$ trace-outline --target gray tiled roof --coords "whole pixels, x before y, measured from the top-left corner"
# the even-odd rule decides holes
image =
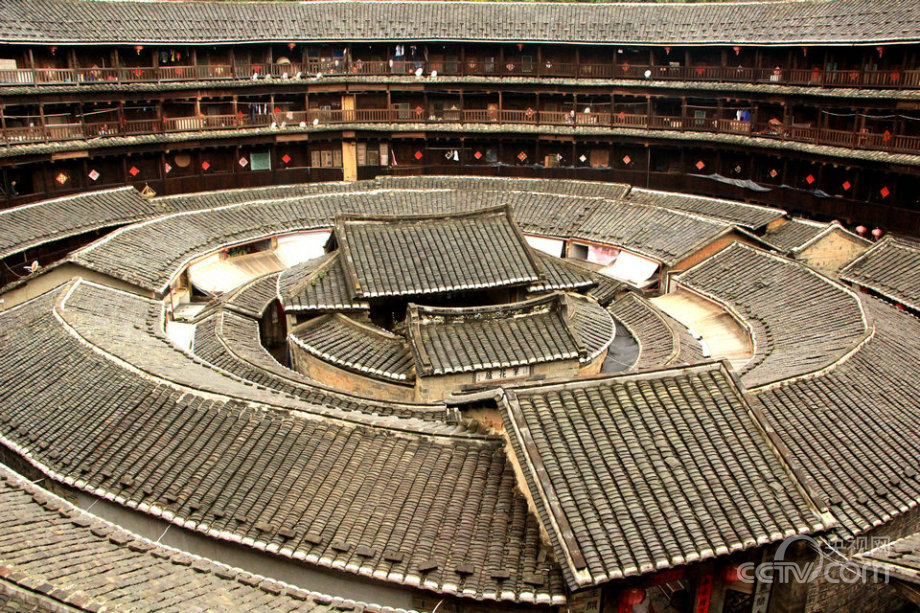
[[[883,576],[891,577],[915,584],[920,584],[920,532],[915,532],[907,536],[884,544],[871,550],[854,555],[850,560],[868,570],[883,573]]]
[[[254,240],[284,231],[326,229],[333,226],[335,214],[390,215],[425,215],[460,212],[512,204],[516,223],[526,232],[563,237],[601,202],[597,199],[563,195],[477,190],[381,190],[375,181],[358,182],[366,191],[355,188],[345,191],[339,183],[260,189],[247,196],[245,189],[156,199],[158,206],[178,208],[179,212],[150,221],[121,229],[71,254],[71,261],[154,292],[164,291],[175,274],[193,258],[232,243]]]
[[[344,393],[330,388],[280,364],[265,350],[260,341],[259,322],[227,311],[202,320],[196,327],[194,347],[195,355],[215,367],[256,385],[301,399],[315,406],[321,406],[353,414],[418,419],[433,422],[443,422],[446,418],[445,406],[436,404],[428,405],[378,401]]]
[[[221,297],[221,302],[229,309],[250,317],[260,318],[271,302],[277,298],[277,282],[280,273],[275,272],[256,278],[225,295]]]
[[[865,253],[841,270],[840,275],[844,280],[869,289],[887,298],[916,310],[920,310],[920,244],[887,236]]]
[[[349,317],[339,314],[331,314],[315,318],[294,329],[288,336],[291,340],[310,354],[341,367],[374,377],[397,382],[410,382],[414,380],[413,361],[406,339],[367,323],[358,323]]]
[[[573,333],[582,350],[581,362],[589,362],[608,349],[615,335],[615,324],[609,313],[592,299],[575,294],[567,294],[568,306],[568,315]]]
[[[619,246],[670,266],[724,233],[731,227],[727,223],[654,206],[632,204],[622,201],[605,201],[582,223],[573,229],[573,237]]]
[[[553,361],[581,359],[585,352],[568,322],[564,294],[551,294],[521,302],[494,306],[461,308],[433,307],[410,304],[407,310],[405,325],[419,376],[429,376],[518,366]]]
[[[0,258],[4,258],[41,244],[100,229],[125,224],[166,212],[162,207],[143,197],[132,187],[121,188],[62,197],[0,211]]]
[[[559,258],[540,252],[534,251],[535,256],[542,273],[542,279],[528,286],[528,292],[542,292],[560,290],[579,290],[599,285],[595,278],[599,276]]]
[[[564,590],[559,572],[539,549],[539,524],[527,513],[527,503],[514,489],[514,473],[502,450],[502,441],[457,429],[454,434],[436,434],[312,415],[271,404],[201,391],[130,369],[79,339],[54,316],[53,308],[64,298],[66,287],[0,314],[0,429],[5,445],[50,478],[96,494],[112,495],[114,501],[220,539],[242,542],[290,558],[351,573],[384,576],[388,582],[439,591],[453,587],[470,597],[539,598],[564,603]]]
[[[336,221],[334,235],[353,294],[360,299],[435,294],[529,284],[541,277],[535,257],[512,217],[510,206],[452,214],[409,216],[343,216]]]
[[[422,405],[382,402],[341,393],[304,377],[276,362],[260,344],[258,321],[229,311],[222,311],[205,318],[196,326],[193,347],[194,356],[186,354],[171,344],[159,329],[163,304],[101,286],[81,282],[72,290],[60,315],[78,334],[101,350],[134,365],[151,376],[214,393],[284,406],[294,410],[362,421],[366,423],[381,423],[392,417],[418,419],[433,423],[444,421],[445,411],[437,405]]]
[[[754,356],[744,369],[742,380],[747,387],[755,387],[821,370],[837,361],[862,341],[868,331],[860,301],[850,290],[797,262],[736,242],[674,278],[677,283],[707,297],[730,307],[749,326],[754,345]]]
[[[917,367],[917,357],[920,353],[920,320],[876,299],[864,297],[863,302],[874,328],[874,335],[850,357],[823,375],[762,391],[756,396],[778,433],[828,502],[844,537],[867,532],[914,508],[920,498],[920,472],[916,463],[920,454],[920,424],[917,419],[920,409],[920,371]]]
[[[665,192],[640,188],[632,188],[626,199],[631,202],[656,206],[693,213],[754,230],[763,228],[768,224],[783,217],[786,213],[781,209],[733,201],[672,192]]]
[[[821,223],[803,219],[792,219],[766,232],[762,237],[765,242],[783,253],[788,253],[798,248],[812,240],[822,232],[833,225],[833,223]]]
[[[346,275],[342,258],[340,252],[334,252],[319,263],[315,261],[307,262],[282,271],[278,287],[285,312],[361,311],[369,308],[368,302],[356,299]]]
[[[203,43],[263,41],[302,41],[477,40],[668,44],[701,43],[711,44],[778,43],[790,44],[913,41],[920,24],[916,4],[908,0],[839,0],[835,2],[761,2],[720,4],[608,4],[429,2],[286,2],[232,3],[210,2],[178,3],[66,0],[6,0],[0,13],[0,38],[11,42],[150,43]]]
[[[833,520],[818,511],[823,504],[802,494],[805,485],[774,449],[776,441],[765,434],[762,419],[749,405],[721,363],[542,387],[507,390],[500,408],[506,431],[571,589],[694,562],[784,539],[789,536],[823,530]]]
[[[30,603],[8,596],[0,596],[0,611],[15,613],[30,611],[62,611],[62,605],[81,611],[119,610],[156,611],[193,610],[302,611],[315,612],[336,611],[335,604],[342,600],[255,575],[161,545],[99,519],[64,500],[32,484],[5,467],[0,467],[0,561],[3,579],[26,590]],[[382,606],[361,603],[367,613],[382,611]]]

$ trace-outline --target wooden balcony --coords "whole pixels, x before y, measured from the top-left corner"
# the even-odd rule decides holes
[[[0,132],[0,143],[8,147],[25,144],[155,134],[216,131],[253,128],[267,128],[281,132],[286,129],[333,125],[352,126],[367,124],[422,124],[434,126],[446,123],[469,125],[497,125],[560,128],[573,130],[594,128],[623,129],[638,131],[666,131],[737,135],[750,137],[754,146],[757,138],[813,144],[855,150],[881,151],[889,153],[920,154],[920,136],[827,129],[761,122],[756,123],[734,119],[708,119],[690,115],[678,116],[616,112],[581,113],[527,109],[522,110],[498,109],[432,110],[402,109],[314,110],[285,112],[252,118],[239,114],[172,117],[161,119],[144,119],[116,122],[70,123],[29,127],[8,127]]]
[[[660,66],[624,63],[533,62],[499,61],[493,57],[492,61],[408,61],[345,59],[276,64],[272,63],[224,64],[179,66],[100,68],[33,68],[0,70],[0,86],[83,85],[114,83],[187,82],[259,79],[291,79],[313,77],[317,75],[400,76],[437,73],[446,76],[547,78],[651,81],[716,82],[872,89],[920,89],[920,70],[854,70],[784,69],[775,67],[677,66]]]

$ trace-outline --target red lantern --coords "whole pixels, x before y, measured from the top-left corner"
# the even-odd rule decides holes
[[[671,47],[669,46],[665,46],[664,49],[667,55],[669,56],[671,51]]]
[[[803,57],[807,57],[808,48],[806,47],[802,47],[803,55]]]
[[[867,232],[867,228],[862,225],[858,225],[855,230],[858,235],[863,236]]]
[[[877,46],[876,49],[878,53],[880,59],[882,58],[884,49],[884,46]]]
[[[740,55],[741,47],[739,46],[734,46],[733,49],[736,54],[736,55]]]
[[[524,47],[524,43],[517,43],[517,47],[519,51],[523,51]]]
[[[740,575],[738,567],[735,565],[730,565],[722,568],[722,577],[725,583],[734,583],[740,580]]]
[[[620,598],[620,603],[624,605],[631,606],[637,605],[641,603],[645,600],[645,590],[641,588],[630,588],[621,593]]]
[[[288,49],[294,51],[292,50],[296,47],[296,43],[294,42],[289,42],[287,45]]]
[[[872,230],[872,235],[875,239],[879,239],[883,234],[883,232],[880,228],[876,228]]]
[[[140,54],[143,49],[143,45],[135,45],[134,48],[135,52],[136,50],[137,55],[141,55]]]
[[[52,55],[55,55],[56,51],[58,47],[55,45],[51,45],[49,48],[50,51]]]

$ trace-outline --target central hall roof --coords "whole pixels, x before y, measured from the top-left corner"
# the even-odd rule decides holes
[[[412,295],[425,295],[522,285],[538,281],[541,277],[536,259],[511,215],[511,206],[500,206],[468,212],[413,216],[364,216],[344,215],[337,218],[334,234],[330,241],[338,244],[343,266],[355,296],[362,299]]]
[[[864,0],[751,2],[716,4],[668,3],[607,3],[589,4],[510,2],[327,2],[159,2],[63,0],[5,0],[0,6],[0,39],[9,42],[27,42],[93,44],[105,43],[210,44],[251,42],[332,41],[490,41],[616,44],[867,44],[916,40],[920,25],[920,10],[914,0]]]

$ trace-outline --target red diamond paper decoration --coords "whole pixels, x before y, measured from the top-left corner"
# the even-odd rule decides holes
[[[281,158],[284,163],[287,164],[291,161],[292,158],[287,154],[286,154]]]
[[[699,160],[695,165],[696,168],[701,171],[702,170],[705,168],[706,164],[701,160]]]
[[[524,151],[521,151],[517,156],[520,161],[523,162],[527,159],[528,156],[527,155]]]
[[[420,105],[415,108],[415,110],[417,115],[421,115],[423,111],[423,107],[420,106]]]
[[[140,68],[136,68],[134,72],[135,76],[140,77],[143,75],[142,71]]]
[[[769,174],[770,174],[771,178],[776,178],[778,175],[779,174],[777,170],[776,169],[772,169]]]
[[[206,171],[210,168],[210,164],[208,161],[204,161],[201,165],[202,169]]]
[[[164,170],[167,174],[172,170],[172,166],[168,163],[165,163],[164,166]]]
[[[241,157],[238,162],[241,167],[245,167],[248,165],[248,161],[245,157]]]
[[[484,156],[483,155],[480,151],[477,150],[473,155],[475,159],[479,160],[480,159]]]
[[[626,72],[630,69],[630,66],[628,62],[624,62],[624,64],[622,65],[622,69],[625,73]]]
[[[815,177],[811,174],[809,174],[805,179],[806,182],[810,185],[814,183],[815,181]]]
[[[414,156],[416,160],[421,160],[423,156],[423,154],[420,150],[415,152]]]
[[[175,69],[175,73],[176,75],[180,75],[183,73],[183,69],[180,67],[176,67]]]
[[[900,79],[900,75],[901,76],[899,72],[894,72],[892,73],[891,74],[891,79],[893,83],[897,83]]]
[[[855,71],[854,71],[850,73],[850,79],[853,81],[857,81],[859,77],[859,73]]]
[[[883,141],[887,143],[890,139],[891,135],[890,131],[886,130],[883,134]]]
[[[132,166],[128,171],[132,176],[136,176],[138,175],[140,171],[136,166]]]
[[[883,198],[887,198],[890,194],[890,190],[885,185],[880,191],[880,193]]]
[[[847,191],[851,188],[851,184],[847,179],[842,185],[842,186],[845,191]]]
[[[89,178],[93,181],[96,181],[101,176],[99,172],[97,170],[93,169],[88,174]]]
[[[632,161],[631,157],[629,155],[625,155],[622,159],[623,163],[627,165],[629,165]]]
[[[618,118],[622,121],[623,120],[625,120],[626,116],[625,112],[623,111],[622,111],[618,114]]]
[[[700,76],[701,76],[704,74],[705,70],[703,67],[697,67],[696,69],[696,73]]]
[[[62,172],[58,176],[57,174],[56,180],[58,183],[62,185],[66,183],[69,179],[67,175]]]

